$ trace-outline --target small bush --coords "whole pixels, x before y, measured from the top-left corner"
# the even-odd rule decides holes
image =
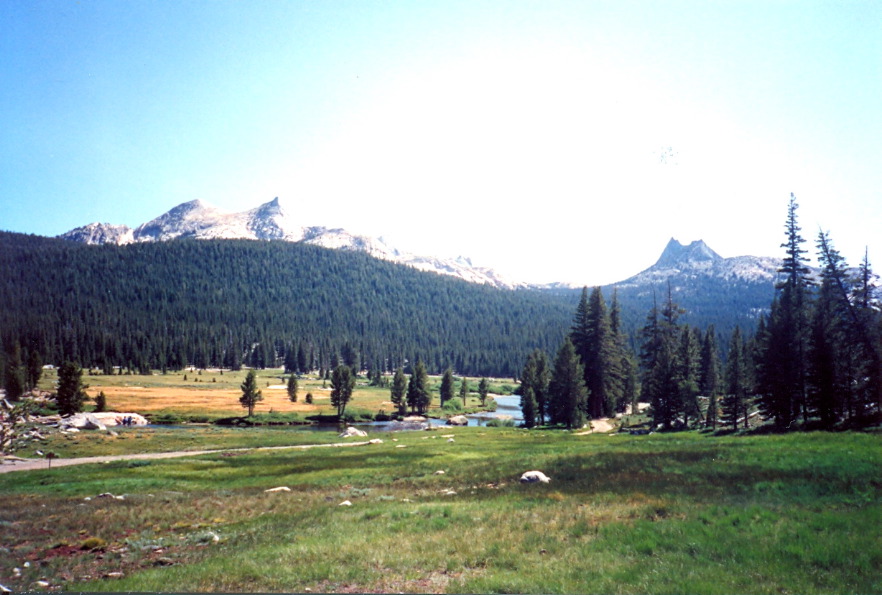
[[[452,413],[460,413],[463,409],[463,405],[461,399],[455,397],[447,401],[446,401],[442,407],[442,411]]]
[[[313,397],[312,393],[307,393],[305,397],[305,402],[308,404],[313,404]]]
[[[486,424],[487,427],[515,427],[515,422],[511,419],[507,419],[491,418]]]

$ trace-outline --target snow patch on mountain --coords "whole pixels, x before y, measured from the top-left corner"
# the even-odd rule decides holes
[[[276,199],[250,210],[238,213],[226,213],[203,201],[195,200],[181,204],[133,230],[125,226],[94,223],[70,231],[59,236],[64,239],[92,244],[167,241],[180,238],[205,239],[246,239],[300,242],[332,249],[361,252],[376,258],[407,265],[420,270],[457,277],[466,281],[504,288],[526,287],[526,284],[510,281],[488,268],[474,266],[468,258],[443,258],[410,254],[388,245],[383,239],[354,234],[340,228],[330,229],[319,226],[301,226],[280,204]]]
[[[716,253],[700,239],[685,246],[672,237],[658,261],[654,265],[632,277],[614,285],[621,288],[643,286],[652,286],[701,277],[714,277],[731,282],[762,283],[774,283],[778,277],[778,270],[782,264],[781,258],[742,256],[725,258]]]

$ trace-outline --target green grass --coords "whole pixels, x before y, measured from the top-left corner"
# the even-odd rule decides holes
[[[384,444],[340,449],[259,451],[145,462],[125,462],[0,475],[0,542],[9,552],[0,557],[0,583],[20,591],[42,577],[65,590],[106,591],[472,592],[623,593],[687,592],[692,593],[882,593],[882,435],[817,433],[764,436],[716,436],[694,433],[642,436],[578,436],[562,431],[529,431],[506,428],[458,428],[384,435]],[[223,436],[222,440],[259,443],[320,440],[323,435],[294,429],[254,428]],[[553,478],[549,485],[521,485],[516,478],[527,469],[540,469]],[[191,436],[195,449],[222,439],[208,431]],[[104,551],[77,549],[89,537],[105,541]],[[125,501],[94,497],[103,492],[125,495]],[[285,485],[293,491],[267,494],[265,489]],[[10,579],[13,565],[22,569],[21,579]],[[123,578],[104,577],[109,572],[122,572]]]

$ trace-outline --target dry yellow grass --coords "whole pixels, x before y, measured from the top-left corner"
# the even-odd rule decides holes
[[[239,402],[241,391],[234,389],[214,389],[175,387],[128,387],[107,386],[91,388],[86,392],[93,398],[102,390],[107,398],[108,409],[129,412],[147,413],[161,411],[172,411],[180,413],[228,413],[232,415],[240,415],[244,411]],[[255,412],[295,412],[309,415],[317,413],[329,406],[329,394],[320,390],[313,392],[315,404],[309,405],[302,401],[303,395],[297,403],[290,402],[284,389],[264,388],[262,392],[264,398],[256,407]]]

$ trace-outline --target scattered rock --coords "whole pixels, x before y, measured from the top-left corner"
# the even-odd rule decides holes
[[[382,444],[384,440],[376,438],[368,441],[370,445],[371,444]]]
[[[447,442],[450,443],[456,442],[455,441],[455,439],[453,438],[449,438]]]
[[[454,491],[450,489],[449,489],[443,492],[444,497],[445,496],[454,496],[458,494]]]
[[[444,475],[445,473],[445,471],[443,470],[438,470],[434,472],[433,475]]]
[[[530,471],[524,472],[520,478],[521,483],[550,483],[550,478],[540,471]]]
[[[109,498],[117,500],[125,500],[125,497],[122,495],[117,496],[112,494],[112,493],[107,492],[109,493],[103,493],[98,495],[97,497],[100,498]]]
[[[346,428],[346,430],[338,436],[345,438],[348,437],[363,437],[367,436],[367,432],[358,429],[350,426]]]
[[[13,577],[16,578],[20,578],[22,574],[22,572],[20,568],[16,567],[14,568],[13,569]]]
[[[34,583],[38,587],[42,588],[46,588],[50,587],[50,583],[47,581],[43,580],[39,580]]]
[[[281,486],[277,487],[264,490],[265,493],[280,492],[291,492],[290,488],[286,486]]]
[[[169,558],[165,557],[160,557],[153,562],[153,566],[159,567],[164,566],[170,566],[174,564],[174,561]]]
[[[447,425],[458,426],[468,426],[468,419],[464,416],[460,415],[458,416],[453,416],[446,421]]]
[[[428,418],[421,416],[407,416],[403,418],[402,417],[402,421],[408,423],[413,423],[426,422]]]
[[[12,593],[12,590],[1,584],[0,585],[0,593]]]
[[[401,444],[394,446],[397,448],[406,448],[406,445]]]
[[[105,579],[106,578],[114,578],[118,579],[124,577],[124,573],[122,572],[116,571],[112,571],[104,574]]]
[[[347,500],[346,500],[342,502],[337,506],[352,506],[352,505],[351,501]]]

